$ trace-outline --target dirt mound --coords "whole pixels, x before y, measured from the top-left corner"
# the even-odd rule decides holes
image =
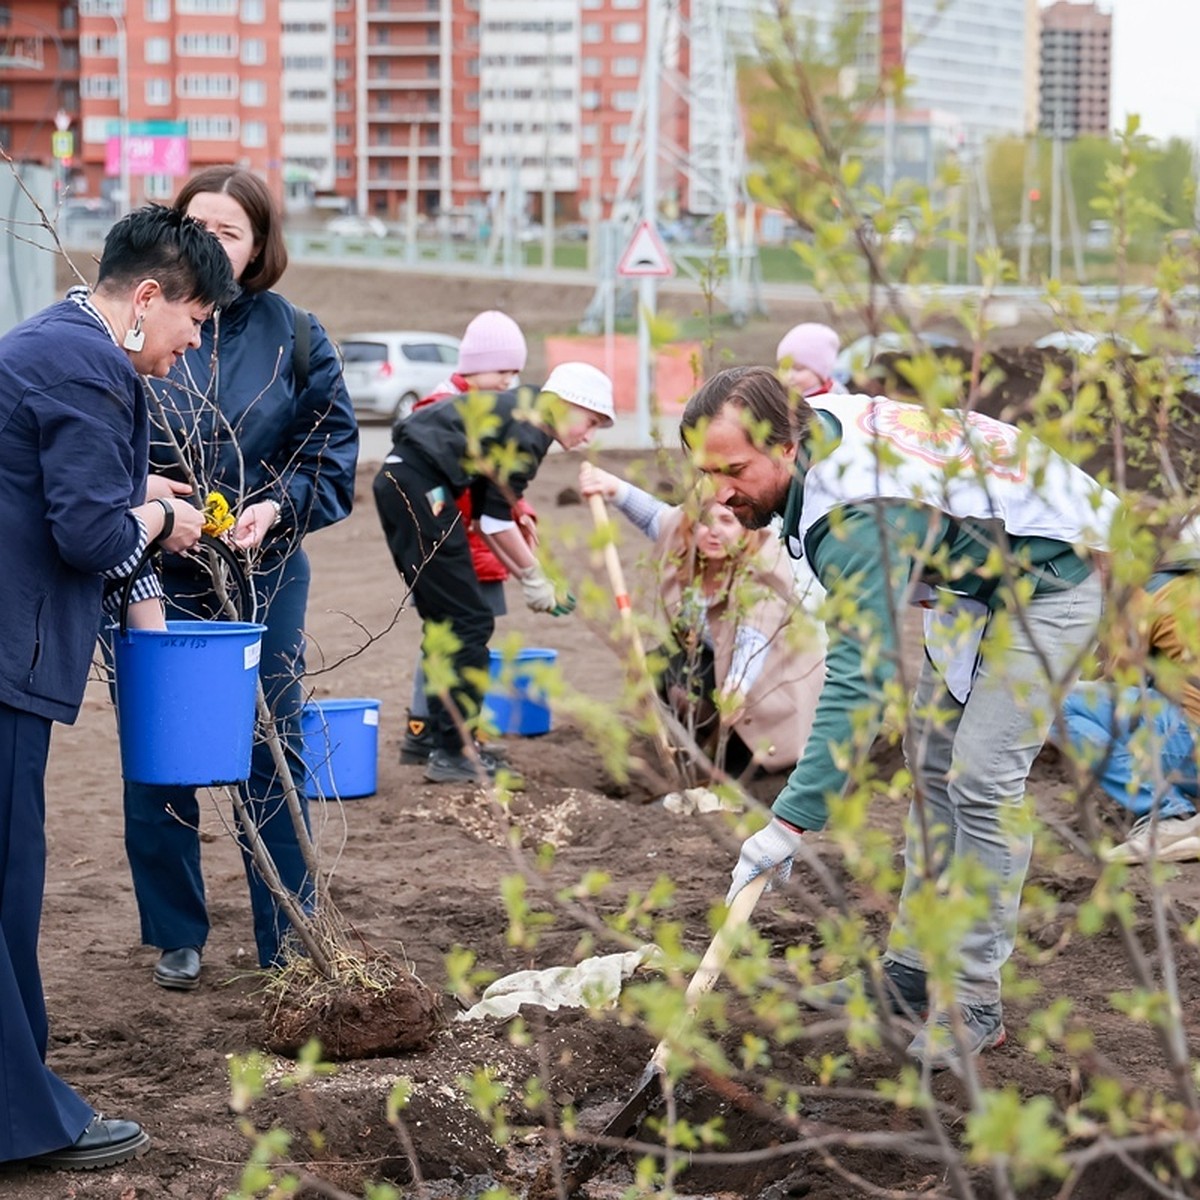
[[[346,1061],[397,1054],[427,1046],[442,1023],[440,999],[409,972],[392,968],[376,960],[368,965],[364,976],[383,977],[387,981],[377,985],[367,978],[286,989],[269,1001],[265,1019],[264,1046],[274,1053],[294,1058],[309,1041],[319,1041],[323,1057],[331,1061]]]
[[[979,390],[970,404],[978,412],[1017,424],[1048,416],[1066,415],[1084,395],[1094,415],[1082,435],[1088,444],[1099,447],[1080,464],[1092,474],[1115,479],[1125,488],[1161,493],[1179,488],[1193,493],[1200,489],[1200,396],[1183,390],[1171,405],[1154,401],[1132,404],[1135,387],[1141,395],[1157,396],[1164,391],[1162,378],[1147,377],[1147,361],[1127,356],[1116,359],[1103,371],[1061,349],[1005,346],[986,351],[979,357]],[[921,378],[906,353],[881,353],[859,382],[866,392],[902,399],[915,397],[914,381]],[[938,379],[935,393],[949,405],[968,403],[973,366],[971,348],[940,347],[935,355],[951,369]],[[1050,410],[1046,394],[1053,388],[1061,391],[1064,403]],[[951,381],[957,377],[962,385],[955,390]]]

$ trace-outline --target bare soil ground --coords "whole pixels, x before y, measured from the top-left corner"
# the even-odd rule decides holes
[[[320,696],[372,696],[382,699],[379,791],[320,813],[327,861],[336,860],[331,896],[366,944],[407,960],[430,987],[445,990],[447,952],[460,945],[496,974],[572,962],[585,928],[561,911],[531,951],[511,947],[499,881],[515,869],[512,827],[523,850],[550,841],[558,851],[535,905],[553,910],[553,894],[593,868],[612,872],[616,885],[596,907],[602,914],[667,872],[678,884],[672,912],[688,945],[699,952],[709,940],[708,912],[724,893],[738,842],[724,817],[675,818],[635,788],[614,786],[597,753],[567,719],[541,739],[508,739],[510,757],[529,782],[508,818],[467,788],[430,785],[397,758],[419,629],[415,612],[396,613],[404,591],[384,546],[369,494],[373,465],[362,464],[355,514],[343,525],[308,538],[315,582],[309,612],[311,688]],[[136,911],[123,851],[119,764],[108,695],[94,682],[77,726],[55,731],[48,794],[49,859],[41,957],[52,1026],[49,1060],[99,1109],[145,1122],[154,1144],[144,1159],[86,1177],[0,1166],[0,1193],[15,1200],[216,1200],[235,1186],[250,1146],[229,1103],[228,1059],[260,1045],[264,1001],[254,962],[246,886],[220,802],[205,809],[205,867],[213,926],[200,990],[169,994],[150,982],[156,951],[138,944]],[[297,1089],[282,1086],[290,1064],[270,1058],[268,1095],[249,1113],[255,1127],[288,1129],[296,1163],[357,1195],[368,1178],[412,1184],[414,1161],[430,1197],[469,1197],[500,1183],[521,1195],[548,1154],[544,1140],[522,1138],[498,1148],[461,1097],[457,1079],[486,1064],[519,1095],[524,1079],[542,1074],[555,1111],[574,1103],[600,1123],[631,1090],[652,1049],[650,1038],[616,1018],[566,1012],[527,1018],[532,1037],[513,1044],[502,1026],[451,1024],[426,1051],[341,1066],[334,1076]],[[920,1160],[868,1147],[839,1152],[836,1163],[781,1148],[795,1135],[764,1117],[745,1093],[716,1090],[700,1078],[687,1081],[679,1102],[692,1120],[721,1115],[731,1150],[781,1147],[774,1158],[689,1169],[678,1186],[693,1196],[832,1200],[856,1194],[843,1172],[854,1172],[877,1188],[929,1196],[944,1194],[945,1180]],[[1131,1087],[1167,1088],[1162,1057],[1150,1031],[1114,1011],[1106,996],[1131,982],[1117,932],[1080,939],[1062,919],[1050,926],[1031,923],[1019,966],[1042,986],[1038,1004],[1065,995],[1095,1038],[1095,1064],[1109,1064]],[[389,276],[386,296],[358,275],[317,279],[299,270],[289,294],[338,325],[410,325],[421,312],[440,328],[456,324],[429,283]],[[607,622],[579,616],[556,621],[526,612],[515,595],[498,631],[556,651],[566,681],[618,710],[623,666],[607,640]],[[555,501],[576,479],[578,456],[550,456],[530,492],[548,538],[573,580],[604,579],[587,549],[587,510]],[[1023,1044],[1029,998],[1007,1004],[1010,1041],[980,1063],[984,1084],[1073,1099],[1079,1082],[1056,1051],[1036,1056]],[[817,884],[801,870],[788,889],[766,897],[754,920],[780,959],[786,947],[821,940],[805,897]],[[917,1131],[918,1118],[848,1093],[803,1115],[832,1129]],[[1064,852],[1035,859],[1030,881],[1072,905],[1087,899],[1097,873],[1086,859]],[[844,1040],[831,1034],[773,1052],[773,1073],[798,1087],[814,1083],[813,1057],[844,1053]],[[1041,816],[1073,827],[1059,762],[1047,751],[1030,780]],[[1150,1194],[1122,1167],[1089,1175],[1077,1196],[1129,1199]],[[385,1119],[386,1096],[401,1075],[414,1081],[413,1100],[405,1116],[413,1160]],[[882,1050],[851,1062],[847,1088],[867,1088],[896,1071],[896,1058]],[[1200,961],[1182,946],[1179,988],[1193,1034],[1200,991]],[[1200,909],[1200,874],[1193,865],[1167,887],[1182,920]],[[451,283],[444,301],[457,305],[457,321],[506,297]],[[589,1185],[592,1200],[618,1196],[631,1180],[629,1161],[617,1160]],[[873,935],[886,932],[891,901],[849,885]],[[871,822],[898,842],[904,802],[879,798]],[[937,1098],[953,1109],[967,1104],[960,1083],[946,1076],[936,1083]],[[547,324],[576,298],[551,292],[538,301]],[[847,882],[837,848],[818,835],[821,856],[838,881]],[[613,452],[602,460],[615,471],[630,471],[632,454]],[[769,800],[781,779],[757,780],[755,791]],[[880,746],[881,766],[898,765],[895,749]],[[1139,938],[1148,927],[1138,879]],[[991,1195],[989,1180],[979,1173],[979,1196]],[[513,1121],[528,1117],[514,1098]]]

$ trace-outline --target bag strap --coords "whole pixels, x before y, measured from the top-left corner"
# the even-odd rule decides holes
[[[183,557],[204,562],[203,553],[208,550],[224,563],[235,585],[230,598],[238,612],[239,619],[245,622],[254,622],[257,615],[257,595],[250,587],[247,566],[239,552],[220,539],[202,533],[200,542],[194,550],[186,552]],[[123,582],[118,622],[119,633],[123,637],[128,633],[128,612],[135,583],[160,548],[155,541],[149,541],[135,567]],[[214,589],[218,588],[211,563],[206,563],[212,577]],[[226,583],[225,592],[230,594]]]
[[[311,349],[311,329],[308,311],[292,304],[294,320],[293,374],[297,393],[301,392],[308,386]]]

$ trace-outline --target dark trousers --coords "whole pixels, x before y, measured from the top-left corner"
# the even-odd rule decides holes
[[[698,744],[718,766],[734,779],[743,775],[753,762],[753,755],[738,734],[732,730],[728,731],[723,756],[719,750],[720,723],[718,710],[713,700],[717,688],[715,659],[711,647],[702,642],[688,651],[675,642],[658,649],[667,661],[657,682],[658,695],[692,734]]]
[[[480,710],[489,665],[488,642],[494,630],[494,615],[480,587],[471,559],[466,529],[449,490],[406,462],[385,464],[375,478],[373,491],[385,537],[397,567],[405,579],[418,612],[426,626],[435,622],[447,622],[459,645],[450,662],[455,674],[450,696],[464,719],[474,716]],[[451,715],[437,695],[429,695],[429,713],[435,746],[453,753],[462,752],[462,737]]]
[[[124,788],[125,840],[145,943],[165,949],[204,945],[210,929],[202,875],[199,832],[200,810],[195,789],[126,783]],[[303,633],[310,578],[308,557],[298,549],[284,560],[259,572],[253,581],[258,598],[258,620],[265,625],[259,674],[295,782],[303,788],[300,715],[304,697],[302,679],[305,670]],[[277,868],[284,885],[308,907],[313,891],[268,744],[256,737],[249,781],[238,789]],[[237,829],[248,881],[259,964],[264,967],[279,965],[281,940],[289,925],[253,865],[242,829]],[[168,571],[163,575],[170,620],[212,616],[217,601],[202,578]],[[301,791],[300,801],[307,822],[307,804]]]
[[[45,1065],[48,1025],[37,954],[45,871],[44,780],[52,722],[0,704],[0,1052],[0,1161],[20,1159],[71,1145],[94,1116],[91,1107]]]

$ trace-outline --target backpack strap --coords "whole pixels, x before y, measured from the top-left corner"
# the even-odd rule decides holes
[[[304,391],[308,384],[311,349],[311,329],[308,311],[292,304],[294,316],[293,374],[297,393]]]

